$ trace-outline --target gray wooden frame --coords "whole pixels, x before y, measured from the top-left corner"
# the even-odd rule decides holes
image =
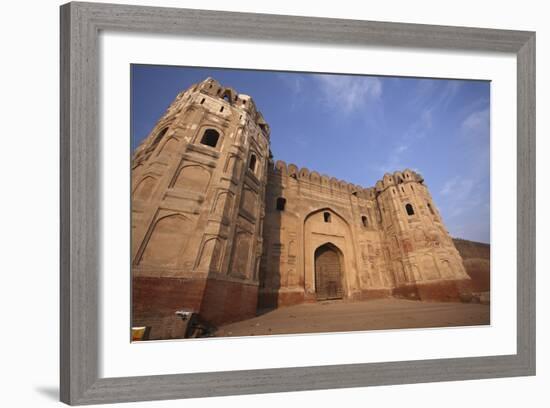
[[[337,388],[533,375],[535,371],[535,33],[531,32],[287,16],[87,3],[69,3],[61,7],[61,237],[60,377],[62,401],[71,404],[87,404]],[[517,354],[513,355],[342,365],[118,378],[98,378],[98,287],[100,238],[98,204],[100,195],[99,174],[100,153],[99,149],[98,36],[100,30],[124,31],[276,41],[341,44],[357,46],[372,45],[514,53],[517,57],[517,234]]]

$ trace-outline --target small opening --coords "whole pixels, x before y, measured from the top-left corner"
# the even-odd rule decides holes
[[[243,100],[242,103],[244,105],[246,105],[246,100]]]
[[[276,209],[279,211],[284,211],[285,209],[286,199],[282,197],[278,197],[276,203]]]
[[[414,191],[412,184],[411,186],[411,191]]]
[[[352,194],[353,195],[357,197],[358,194],[357,191],[353,191]]]
[[[393,194],[395,195],[396,192],[395,189],[392,189]]]
[[[290,173],[290,177],[296,179],[297,179],[297,177],[296,173],[292,173],[291,175]]]
[[[203,136],[201,140],[201,144],[207,145],[212,147],[216,147],[219,138],[219,134],[216,130],[212,129],[208,129],[204,132]]]
[[[169,128],[164,128],[159,132],[155,138],[153,143],[152,144],[152,145],[156,145],[163,137],[166,133],[168,129]]]
[[[223,97],[224,100],[228,102],[230,102],[230,99],[228,95],[226,93]]]
[[[250,158],[249,165],[249,169],[254,172],[255,172],[256,166],[256,162],[257,160],[255,155],[253,153]]]
[[[323,215],[325,224],[326,223],[330,223],[331,221],[331,214],[328,212],[324,212]]]
[[[405,193],[405,191],[403,187],[401,187],[402,192]]]
[[[220,112],[223,112],[224,109],[223,105],[220,109]]]
[[[410,204],[406,204],[406,206],[405,206],[407,214],[410,216],[414,215],[414,210],[412,205]]]
[[[362,216],[362,223],[364,227],[368,227],[368,221],[366,216]]]
[[[430,203],[427,203],[427,206],[429,210],[432,215],[435,215],[434,211]]]
[[[205,100],[205,98],[202,98],[201,102],[200,103],[201,105],[204,104]]]

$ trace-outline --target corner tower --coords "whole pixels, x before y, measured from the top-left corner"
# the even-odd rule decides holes
[[[466,272],[461,258],[444,224],[421,175],[411,170],[386,175],[376,183],[377,200],[384,232],[390,267],[393,274],[394,286],[393,292],[395,295],[426,300],[459,300],[462,293],[470,291],[470,278]]]
[[[192,309],[208,322],[218,324],[256,315],[259,264],[262,246],[262,226],[269,154],[269,128],[250,97],[223,86],[209,77],[178,95],[150,133],[136,150],[132,162],[132,325],[151,327],[150,338],[181,337],[175,312],[181,309]]]

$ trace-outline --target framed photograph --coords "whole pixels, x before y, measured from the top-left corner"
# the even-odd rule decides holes
[[[535,33],[529,32],[71,2],[61,8],[61,400],[71,405],[245,394],[530,375],[535,374]]]

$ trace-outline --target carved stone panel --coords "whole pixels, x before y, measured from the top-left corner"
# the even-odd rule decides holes
[[[175,266],[186,246],[188,235],[184,232],[188,231],[189,225],[189,219],[180,214],[175,214],[159,219],[154,225],[148,240],[146,241],[144,251],[139,263],[159,266],[164,265]]]

